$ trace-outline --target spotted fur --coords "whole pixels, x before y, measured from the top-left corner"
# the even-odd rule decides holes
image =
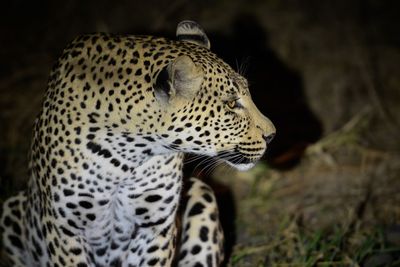
[[[170,266],[176,256],[178,266],[218,266],[223,258],[222,242],[223,238],[214,195],[210,188],[193,177],[187,187],[186,208],[183,212],[181,234],[178,238],[176,218],[181,196],[183,153],[191,153],[212,156],[242,170],[250,168],[260,159],[275,131],[273,124],[259,112],[251,100],[246,80],[210,51],[208,38],[197,23],[186,21],[179,24],[177,31],[178,41],[148,36],[119,36],[108,34],[84,35],[74,40],[63,52],[51,72],[41,112],[35,123],[30,158],[30,178],[27,190],[9,199],[4,203],[1,224],[5,252],[13,266],[76,266],[80,267],[107,266]]]

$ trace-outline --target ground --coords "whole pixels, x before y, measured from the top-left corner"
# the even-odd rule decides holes
[[[34,117],[38,113],[50,67],[66,43],[81,33],[98,31],[132,33],[153,33],[173,37],[177,22],[183,19],[197,20],[206,30],[211,40],[211,49],[239,70],[249,79],[251,92],[258,107],[277,125],[277,136],[263,161],[254,169],[245,173],[239,173],[225,166],[197,169],[215,188],[220,197],[221,212],[227,233],[230,266],[400,266],[400,137],[400,90],[400,43],[398,1],[346,1],[245,0],[199,1],[144,1],[114,2],[100,0],[83,2],[69,1],[38,6],[34,3],[21,1],[6,3],[1,25],[0,78],[0,201],[25,186],[27,177],[27,156]]]
[[[365,148],[357,142],[355,128],[342,130],[324,138],[308,148],[300,164],[289,171],[277,171],[262,163],[250,172],[244,173],[227,172],[225,167],[219,168],[214,175],[222,182],[233,186],[233,193],[236,205],[236,243],[230,263],[233,266],[400,266],[400,228],[398,224],[400,213],[399,179],[400,165],[399,154]],[[359,123],[351,127],[360,127]]]

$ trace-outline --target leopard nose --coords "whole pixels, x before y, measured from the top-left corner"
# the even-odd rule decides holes
[[[276,134],[274,133],[272,133],[268,135],[263,135],[263,138],[266,142],[268,144],[272,141]]]

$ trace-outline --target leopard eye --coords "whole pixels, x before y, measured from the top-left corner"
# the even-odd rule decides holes
[[[231,100],[226,103],[227,105],[230,109],[234,109],[238,107],[238,99],[233,99],[235,100]]]

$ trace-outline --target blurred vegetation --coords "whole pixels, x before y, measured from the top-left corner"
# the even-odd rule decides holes
[[[238,200],[236,225],[237,241],[230,259],[230,266],[400,266],[400,228],[398,224],[400,214],[398,193],[400,189],[398,181],[400,174],[400,154],[374,150],[363,145],[362,133],[371,127],[371,110],[364,110],[337,131],[325,137],[308,148],[302,162],[296,167],[288,171],[278,171],[269,168],[264,162],[248,173],[227,174],[225,165],[213,175],[223,183],[228,183],[235,178],[234,194]]]
[[[51,65],[68,42],[81,33],[102,31],[117,33],[147,34],[152,33],[173,37],[177,22],[184,19],[197,20],[210,36],[212,50],[239,69],[247,69],[244,74],[249,80],[253,97],[259,107],[277,126],[277,136],[267,154],[268,163],[262,162],[249,172],[238,173],[225,166],[218,167],[213,175],[213,182],[220,184],[216,191],[226,196],[223,212],[229,249],[233,249],[229,262],[230,266],[398,266],[400,257],[400,141],[398,134],[400,130],[400,31],[399,0],[351,0],[323,1],[271,0],[193,1],[185,0],[163,1],[154,0],[118,1],[99,0],[54,2],[46,0],[39,4],[27,1],[10,1],[4,3],[0,26],[1,33],[0,70],[0,202],[25,186],[27,178],[27,158],[33,121],[38,112]]]
[[[333,227],[332,231],[311,231],[298,225],[295,221],[288,219],[282,223],[280,230],[271,242],[263,245],[247,246],[237,246],[230,260],[230,266],[305,266],[309,267],[314,266],[397,266],[400,262],[398,258],[400,251],[400,247],[390,243],[385,239],[384,232],[381,228],[370,229],[365,233],[360,230],[349,232],[348,228],[341,226]],[[248,257],[255,257],[249,261]]]

